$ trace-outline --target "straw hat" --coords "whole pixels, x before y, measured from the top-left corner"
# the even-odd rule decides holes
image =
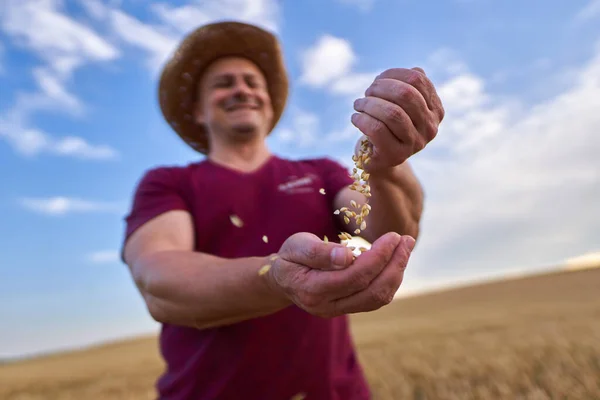
[[[288,79],[279,42],[274,35],[256,26],[234,21],[225,21],[202,26],[186,36],[172,57],[164,67],[159,84],[159,104],[164,117],[177,134],[189,145],[198,152],[207,154],[209,146],[207,133],[202,125],[195,123],[193,116],[194,101],[198,81],[205,68],[219,58],[227,56],[238,56],[248,59],[257,65],[265,75],[273,109],[273,119],[269,134],[280,119],[287,101],[288,91]]]

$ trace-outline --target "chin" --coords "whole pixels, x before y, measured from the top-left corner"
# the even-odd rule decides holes
[[[239,142],[246,142],[251,141],[258,137],[260,130],[257,124],[249,123],[239,123],[231,126],[231,132],[233,140]]]

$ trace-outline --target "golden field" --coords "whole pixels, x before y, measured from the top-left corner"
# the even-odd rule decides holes
[[[359,353],[374,393],[374,399],[531,399],[600,399],[600,268],[579,271],[559,272],[518,279],[483,284],[401,299],[376,312],[352,316],[354,333]],[[150,337],[0,366],[0,399],[12,400],[55,399],[152,399],[154,381],[162,369],[154,337]]]

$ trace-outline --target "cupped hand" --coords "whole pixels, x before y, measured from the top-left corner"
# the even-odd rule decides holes
[[[326,243],[316,236],[309,233],[299,233],[290,237],[282,246],[268,273],[268,277],[274,287],[299,307],[314,315],[327,318],[346,314],[376,310],[390,303],[401,284],[408,261],[415,242],[411,236],[402,236],[392,232],[384,235],[374,242],[369,250],[363,253],[353,260],[352,251],[341,243]]]

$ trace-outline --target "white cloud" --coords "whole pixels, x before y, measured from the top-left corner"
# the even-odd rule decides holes
[[[99,0],[79,0],[78,2],[89,15],[98,20],[102,20],[108,17],[110,7],[103,3]]]
[[[350,72],[340,77],[333,82],[330,87],[330,91],[335,94],[346,95],[351,98],[358,98],[364,96],[364,92],[373,82],[378,74],[374,73],[358,73]]]
[[[211,0],[207,1],[199,1],[176,7],[163,3],[155,3],[151,5],[151,11],[160,18],[161,24],[154,25],[142,21],[116,8],[101,11],[96,4],[88,12],[93,16],[108,17],[112,31],[123,41],[144,51],[148,54],[148,59],[146,64],[153,74],[157,73],[167,59],[172,53],[185,34],[203,24],[228,19],[233,19],[258,25],[273,32],[279,32],[280,7],[277,0]]]
[[[523,274],[557,266],[570,258],[583,254],[597,254],[600,241],[600,163],[597,156],[600,151],[600,137],[597,133],[600,119],[600,46],[594,58],[579,68],[568,88],[533,105],[518,98],[500,97],[489,91],[486,80],[474,72],[451,51],[438,52],[427,64],[433,75],[443,77],[436,85],[446,109],[446,117],[435,140],[423,151],[412,158],[414,169],[425,188],[426,200],[420,240],[411,259],[401,293],[472,280]],[[329,137],[352,137],[356,132],[350,126]],[[337,159],[348,166],[351,153]],[[454,60],[450,63],[438,64],[435,59]]]
[[[301,58],[303,72],[300,78],[300,82],[316,88],[321,88],[335,80],[343,77],[349,73],[357,58],[349,41],[329,35],[323,35],[318,39],[314,45],[302,53]]]
[[[234,19],[258,25],[273,32],[278,32],[280,23],[280,9],[279,2],[275,0],[208,0],[206,1],[196,1],[186,5],[175,7],[162,3],[156,3],[152,5],[152,9],[165,23],[178,32],[185,33],[194,29],[201,25],[214,21],[234,18]]]
[[[101,202],[61,196],[56,197],[38,198],[24,198],[20,199],[20,204],[27,209],[42,214],[52,216],[62,216],[73,213],[77,213],[120,212],[122,208],[120,204],[107,202]]]
[[[597,157],[600,146],[600,137],[597,133],[600,119],[600,51],[596,56],[580,69],[579,78],[569,89],[538,104],[530,105],[522,103],[517,99],[501,99],[486,91],[485,81],[474,73],[466,71],[437,86],[448,111],[438,136],[425,151],[414,157],[415,170],[424,183],[427,195],[421,240],[412,261],[411,274],[416,274],[416,281],[427,274],[433,282],[469,276],[486,276],[493,272],[555,265],[572,256],[597,248],[599,242],[600,210],[597,205],[600,198],[600,164]]]
[[[575,19],[576,22],[581,23],[587,22],[596,18],[600,16],[600,0],[590,0],[589,3],[576,14]]]
[[[102,251],[91,252],[87,257],[88,261],[94,264],[100,264],[115,263],[120,261],[120,253],[116,250],[100,250]]]
[[[88,63],[112,61],[120,56],[119,51],[112,45],[87,26],[76,21],[62,12],[63,3],[56,0],[7,0],[0,5],[0,28],[13,40],[14,44],[35,53],[45,65],[32,69],[32,75],[40,91],[28,93],[16,92],[13,106],[0,115],[0,138],[4,139],[20,153],[28,156],[47,153],[90,159],[107,159],[116,157],[116,150],[104,145],[98,146],[89,144],[85,139],[76,136],[57,138],[51,136],[41,130],[31,126],[30,119],[35,112],[52,110],[81,116],[86,109],[78,98],[66,88],[74,70]]]
[[[299,79],[299,83],[313,88],[324,89],[332,94],[354,99],[364,96],[365,91],[376,77],[378,73],[368,72],[355,72],[354,67],[358,60],[350,42],[345,39],[326,34],[317,39],[313,45],[301,52],[300,57],[302,72]]]
[[[279,128],[275,135],[278,141],[286,145],[293,144],[294,147],[303,149],[316,146],[320,128],[320,124],[318,116],[312,113],[302,110],[298,108],[294,108],[291,112],[291,120],[290,124],[282,128]]]
[[[378,73],[356,72],[354,68],[358,58],[348,40],[330,35],[323,35],[309,48],[301,52],[301,62],[302,72],[299,80],[301,84],[314,88],[322,89],[333,95],[346,97],[351,107],[353,99],[363,97],[365,91],[375,79]],[[360,138],[360,132],[351,124],[348,115],[348,124],[341,129],[333,130],[323,137],[324,143],[337,143]]]
[[[4,116],[0,115],[0,139],[4,139],[20,154],[30,157],[42,154],[48,154],[90,160],[106,160],[118,158],[118,152],[113,148],[107,145],[98,145],[89,143],[86,139],[76,136],[55,137],[35,128],[28,126],[24,121],[24,113],[27,114],[27,107],[39,108],[46,106],[50,98],[38,95],[25,95],[21,97],[27,106],[19,107],[19,100],[16,107],[8,111]],[[28,98],[32,103],[26,102]]]
[[[7,34],[14,39],[16,44],[33,51],[45,61],[62,77],[66,77],[76,67],[88,60],[93,61],[112,61],[120,55],[119,51],[87,26],[78,22],[61,12],[62,2],[57,0],[5,0],[0,7],[0,25]]]
[[[35,68],[33,71],[33,75],[40,88],[42,93],[39,95],[45,97],[57,107],[64,107],[70,110],[71,112],[79,114],[83,111],[83,106],[77,97],[67,91],[60,81],[58,77],[49,70],[44,68]]]
[[[176,46],[177,42],[177,38],[164,32],[161,28],[146,24],[131,16],[119,10],[111,10],[110,14],[111,18],[110,22],[113,30],[122,40],[147,52],[149,57],[147,65],[153,73],[157,73],[159,69]]]

